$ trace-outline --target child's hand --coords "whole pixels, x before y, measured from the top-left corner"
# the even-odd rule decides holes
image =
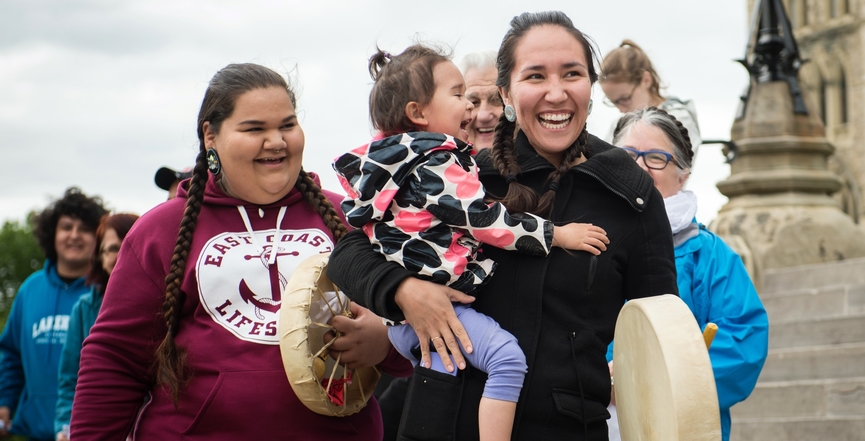
[[[610,243],[605,231],[601,228],[590,224],[576,223],[572,223],[562,226],[554,226],[554,233],[553,245],[561,248],[586,251],[592,254],[597,255],[606,250],[606,245]]]
[[[384,361],[390,351],[391,345],[387,336],[387,327],[382,323],[381,318],[356,303],[350,302],[351,317],[338,314],[331,319],[330,324],[342,334],[332,345],[329,352],[330,356],[335,359],[340,352],[340,362],[351,369],[356,369],[376,365]],[[329,331],[323,337],[323,343],[327,343],[335,338],[333,331]]]

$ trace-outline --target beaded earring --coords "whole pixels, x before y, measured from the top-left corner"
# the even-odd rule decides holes
[[[214,148],[209,148],[206,153],[207,164],[209,172],[214,175],[218,175],[221,171],[221,165],[219,157],[217,152]]]

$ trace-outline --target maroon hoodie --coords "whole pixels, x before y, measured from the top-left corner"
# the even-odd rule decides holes
[[[176,342],[187,350],[187,367],[193,376],[181,390],[177,409],[165,388],[152,386],[153,353],[167,331],[161,313],[165,289],[164,285],[187,195],[184,181],[176,197],[146,213],[128,233],[106,291],[102,309],[82,350],[80,374],[73,407],[72,436],[76,441],[99,440],[121,440],[134,429],[134,440],[265,440],[269,439],[326,440],[379,440],[383,437],[380,410],[374,399],[359,413],[344,418],[323,416],[310,411],[297,399],[287,380],[278,346],[277,319],[281,296],[279,288],[305,258],[331,250],[335,244],[329,230],[296,189],[274,204],[259,207],[224,195],[211,177],[206,186],[204,201],[189,252],[181,291],[186,293]],[[409,375],[411,366],[393,350],[381,367],[397,375]],[[278,240],[275,272],[267,271],[274,242]],[[343,197],[326,191],[327,197],[337,206]]]

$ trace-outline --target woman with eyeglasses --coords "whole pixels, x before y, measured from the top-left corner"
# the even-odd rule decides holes
[[[77,383],[81,348],[84,340],[89,334],[101,307],[104,291],[110,276],[117,262],[118,253],[125,237],[139,216],[134,214],[121,213],[103,216],[96,231],[96,242],[90,271],[85,282],[92,287],[91,291],[80,298],[75,304],[69,317],[67,336],[61,355],[59,371],[58,396],[54,426],[57,441],[69,441],[68,433],[73,399]]]
[[[651,107],[626,113],[615,126],[613,142],[629,153],[654,180],[655,186],[663,197],[673,236],[679,295],[690,308],[702,330],[710,322],[718,325],[718,330],[709,351],[717,388],[721,418],[723,440],[728,440],[730,435],[730,408],[750,395],[756,383],[767,355],[768,345],[768,321],[766,312],[740,257],[717,236],[696,221],[697,201],[693,192],[682,190],[690,174],[691,163],[694,154],[689,139],[688,131],[681,122],[660,108]],[[612,441],[617,433],[616,421],[613,417],[610,422]],[[613,354],[611,344],[608,359]]]
[[[702,142],[697,121],[696,108],[693,101],[680,99],[675,97],[665,97],[660,94],[661,80],[651,61],[645,52],[631,40],[625,39],[618,47],[607,54],[602,63],[602,73],[599,82],[606,97],[603,102],[610,107],[615,107],[622,113],[653,106],[663,109],[675,117],[688,129],[694,152]]]

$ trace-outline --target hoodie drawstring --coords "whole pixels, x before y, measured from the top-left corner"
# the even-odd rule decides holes
[[[280,241],[281,231],[280,227],[287,209],[287,206],[282,206],[279,211],[276,224],[276,232],[274,238],[273,248],[268,259],[268,266],[274,264],[278,253],[278,249]],[[243,206],[238,205],[237,208],[247,230],[251,237],[251,239],[260,252],[264,252],[264,248],[259,242],[251,225],[247,211]]]

